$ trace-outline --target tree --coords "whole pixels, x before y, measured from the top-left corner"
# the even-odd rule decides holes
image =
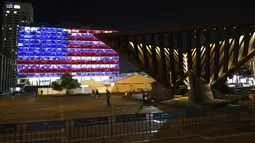
[[[67,94],[71,93],[70,92],[70,90],[78,88],[80,88],[80,84],[77,79],[73,79],[72,75],[70,73],[67,73],[63,74],[59,80],[52,82],[52,87],[54,90],[61,91],[64,89],[65,89]]]
[[[57,81],[52,82],[52,87],[53,89],[58,91],[62,91],[63,89],[61,86],[61,82],[59,80]]]

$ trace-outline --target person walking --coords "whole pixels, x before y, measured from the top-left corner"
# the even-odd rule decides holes
[[[12,95],[12,99],[14,99],[15,93],[15,91],[13,91]]]
[[[108,106],[111,106],[110,101],[110,93],[108,89],[106,89],[106,99]]]
[[[38,98],[38,91],[36,90],[35,94],[35,98]]]
[[[142,91],[142,99],[145,100],[146,96],[147,95],[143,92],[143,88]]]
[[[2,100],[2,91],[0,91],[0,100]]]
[[[132,94],[131,90],[129,90],[129,91],[129,95],[131,98]]]
[[[91,99],[94,99],[95,92],[93,88],[92,90],[91,97]]]
[[[99,94],[99,92],[97,88],[95,94],[96,96],[96,100],[98,98]]]
[[[43,90],[41,90],[41,95],[43,95]]]

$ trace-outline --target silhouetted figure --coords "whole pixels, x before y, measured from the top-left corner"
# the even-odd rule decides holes
[[[36,97],[38,97],[38,91],[36,89],[35,96]]]
[[[0,91],[0,100],[2,100],[2,91]]]
[[[43,90],[41,90],[41,95],[43,95]]]
[[[144,89],[141,89],[142,97],[143,101],[144,99],[145,101],[146,95],[143,90]]]
[[[108,106],[112,105],[110,103],[110,93],[108,89],[106,89],[106,99]]]
[[[98,98],[99,92],[97,88],[95,93],[96,97],[97,98]]]
[[[144,101],[146,97],[145,93],[142,93],[142,98]]]
[[[92,99],[96,98],[95,97],[95,93],[94,89],[92,89],[91,98]]]
[[[132,96],[132,93],[130,89],[129,92],[129,96]]]
[[[14,99],[15,93],[15,91],[13,91],[12,95],[12,99]]]

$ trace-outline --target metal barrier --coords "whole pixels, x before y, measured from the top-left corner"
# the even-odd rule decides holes
[[[52,121],[9,124],[0,125],[0,143],[32,142],[34,143],[43,141],[56,143],[61,142],[76,142],[90,140],[101,140],[111,138],[130,136],[139,135],[152,134],[161,130],[169,129],[188,128],[198,128],[205,125],[212,125],[239,122],[252,123],[255,114],[253,106],[235,106],[237,107],[232,107],[216,109],[202,108],[201,109],[189,110],[181,112],[167,112],[148,114],[139,114],[119,115],[106,117],[90,118],[66,120]]]

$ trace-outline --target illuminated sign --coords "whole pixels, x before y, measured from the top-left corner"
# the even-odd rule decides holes
[[[20,9],[21,8],[20,5],[14,5],[14,9]]]
[[[47,27],[39,27],[19,26],[18,39],[18,50],[17,69],[19,76],[32,77],[58,77],[67,72],[72,73],[73,76],[118,76],[119,72],[119,57],[116,52],[94,36],[94,34],[99,33],[104,33],[106,30],[78,29],[57,28]]]
[[[13,5],[11,4],[6,4],[6,8],[13,8]]]

